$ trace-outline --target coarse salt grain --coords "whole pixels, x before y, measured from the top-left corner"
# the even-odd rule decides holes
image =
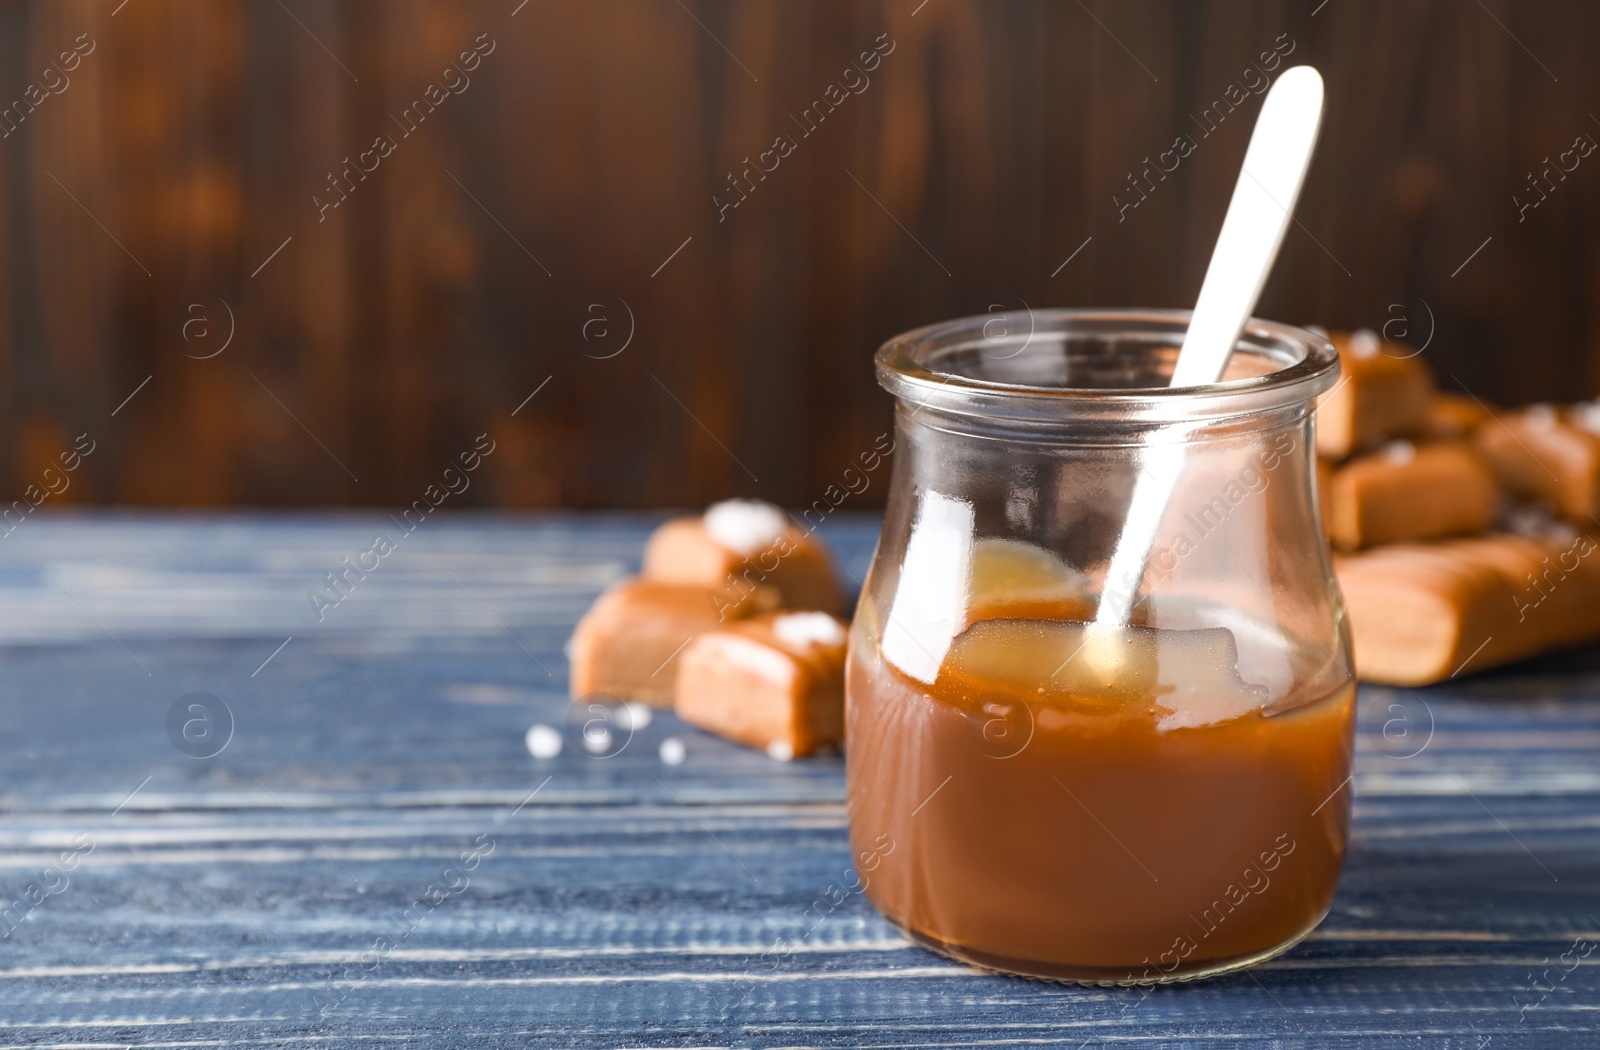
[[[1351,335],[1349,344],[1352,353],[1359,358],[1369,358],[1378,353],[1381,345],[1377,333],[1370,329],[1363,328],[1356,331]]]
[[[675,737],[668,737],[662,741],[659,747],[659,758],[665,765],[674,766],[683,764],[687,757],[686,746],[683,741]]]
[[[788,762],[792,760],[794,756],[793,746],[788,741],[777,740],[769,744],[766,749],[767,755],[775,761]]]
[[[1600,434],[1600,401],[1591,401],[1577,404],[1572,406],[1569,411],[1570,418],[1575,425],[1594,434]]]
[[[1547,430],[1554,426],[1558,421],[1557,413],[1552,405],[1545,403],[1539,403],[1528,407],[1525,414],[1529,424],[1540,430]]]
[[[1528,505],[1514,507],[1504,515],[1502,523],[1506,530],[1520,536],[1538,538],[1546,534],[1553,522],[1549,512],[1539,507]]]
[[[535,759],[550,759],[559,755],[564,747],[561,733],[552,727],[544,724],[535,724],[526,732],[525,741],[528,750]]]
[[[772,622],[773,633],[782,642],[788,645],[803,648],[821,644],[836,645],[844,642],[845,632],[843,627],[833,616],[820,612],[801,612],[781,615]]]
[[[1568,523],[1560,520],[1547,508],[1536,505],[1518,505],[1502,516],[1501,525],[1508,531],[1520,536],[1552,542],[1569,543],[1577,538],[1578,532]]]
[[[789,521],[779,507],[762,501],[735,499],[717,503],[708,508],[703,517],[703,522],[708,534],[719,544],[741,555],[748,556],[768,548],[785,535]]]
[[[1383,454],[1390,463],[1401,465],[1412,462],[1416,456],[1416,446],[1409,441],[1400,440],[1391,442],[1384,447]]]

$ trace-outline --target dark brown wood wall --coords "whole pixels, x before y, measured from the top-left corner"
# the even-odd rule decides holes
[[[34,2],[0,9],[0,244],[0,496],[17,499],[86,432],[95,449],[50,501],[175,505],[410,504],[485,432],[495,448],[451,506],[683,506],[740,493],[804,505],[820,497],[889,424],[890,404],[871,379],[870,352],[898,330],[993,305],[1189,305],[1196,293],[1259,102],[1250,65],[1275,46],[1323,70],[1330,94],[1320,153],[1260,313],[1289,321],[1408,328],[1445,384],[1504,402],[1593,396],[1600,382],[1597,310],[1600,155],[1551,180],[1538,207],[1526,179],[1584,135],[1600,139],[1600,4],[1495,0],[891,0],[526,0],[469,3],[283,0]],[[792,143],[735,207],[727,173],[758,162],[780,134]],[[1179,163],[1132,208],[1128,177],[1146,162]],[[1232,86],[1248,98],[1208,135],[1199,117]],[[1187,157],[1162,156],[1182,134],[1194,144]],[[810,126],[830,85],[837,109]]]

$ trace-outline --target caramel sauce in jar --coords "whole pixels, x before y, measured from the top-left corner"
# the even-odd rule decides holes
[[[1103,644],[1082,621],[1037,618],[1039,613],[1079,611],[1032,603],[994,610],[957,636],[932,683],[917,682],[884,660],[871,612],[861,616],[847,671],[847,755],[853,848],[865,851],[883,833],[898,845],[867,877],[866,893],[882,913],[916,940],[957,959],[1006,972],[1073,982],[1131,984],[1190,979],[1248,965],[1288,949],[1318,924],[1332,902],[1347,844],[1355,690],[1352,682],[1321,695],[1270,705],[1232,672],[1237,650],[1227,629],[1174,631],[1132,627]]]

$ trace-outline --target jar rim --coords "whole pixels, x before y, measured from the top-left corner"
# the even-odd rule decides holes
[[[1005,359],[1024,354],[1042,332],[1059,346],[1072,335],[1126,339],[1172,356],[1189,324],[1190,310],[1105,308],[1031,309],[961,317],[918,328],[885,341],[874,356],[879,384],[902,401],[939,412],[1046,424],[1090,420],[1154,424],[1196,421],[1263,412],[1306,403],[1332,386],[1339,373],[1339,355],[1327,336],[1282,323],[1252,318],[1244,325],[1229,368],[1254,357],[1254,366],[1277,365],[1265,373],[1192,387],[1141,386],[1125,387],[1045,385],[998,381],[936,368],[939,355],[948,358],[980,346],[1010,345],[1025,323],[1027,333],[1022,346]],[[989,329],[998,323],[1007,334],[997,340]]]

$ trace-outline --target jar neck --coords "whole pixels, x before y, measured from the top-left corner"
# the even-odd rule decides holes
[[[1059,419],[1021,419],[942,411],[903,397],[897,400],[896,423],[903,434],[924,433],[927,441],[970,442],[998,441],[1010,446],[1024,445],[1042,448],[1133,448],[1150,445],[1192,444],[1239,439],[1254,434],[1264,434],[1305,424],[1315,405],[1313,398],[1265,410],[1201,416],[1181,421],[1158,420],[1101,413],[1088,416],[1063,412]]]
[[[1283,410],[1304,409],[1333,384],[1338,374],[1338,355],[1325,336],[1275,323],[1251,319],[1240,334],[1221,382],[1176,388],[1170,384],[1190,317],[1186,311],[1094,310],[1030,311],[996,326],[994,316],[963,318],[907,333],[881,346],[876,357],[878,380],[903,403],[942,417],[941,429],[978,435],[992,429],[1019,436],[1029,431],[1066,433],[1079,428],[1133,429],[1178,433]]]

